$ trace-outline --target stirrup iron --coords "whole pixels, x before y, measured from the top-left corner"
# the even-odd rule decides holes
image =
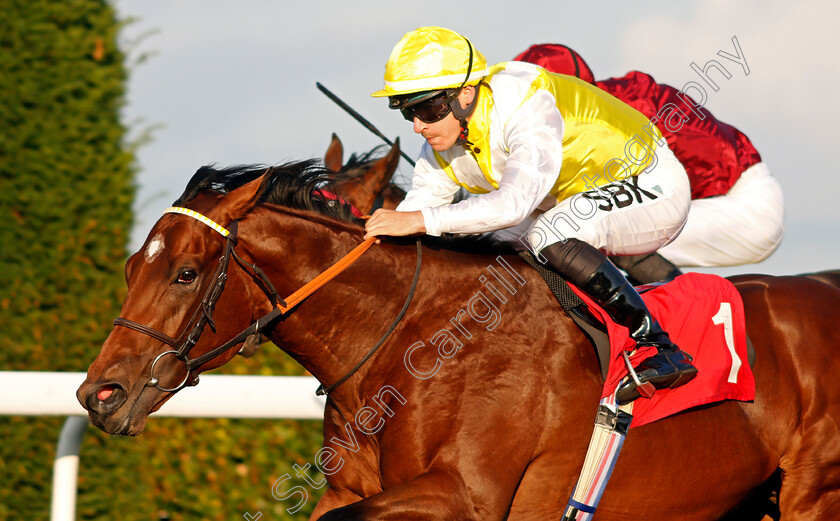
[[[656,390],[654,386],[651,382],[641,382],[635,369],[631,364],[627,350],[622,350],[622,356],[628,369],[629,377],[635,382],[637,391],[641,397],[647,398],[651,398]],[[620,382],[618,387],[622,387]]]

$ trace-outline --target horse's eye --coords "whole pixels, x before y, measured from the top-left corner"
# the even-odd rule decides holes
[[[197,274],[194,270],[186,269],[181,272],[176,282],[180,284],[191,284],[197,278]]]

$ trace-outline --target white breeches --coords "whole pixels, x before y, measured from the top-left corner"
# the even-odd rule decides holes
[[[781,187],[776,179],[771,176],[765,163],[759,163],[747,169],[725,195],[695,200],[691,202],[687,223],[677,238],[658,252],[677,266],[713,267],[718,266],[733,266],[763,261],[778,248],[784,234],[784,201]]]
[[[684,169],[666,145],[656,149],[657,163],[655,167],[636,176],[619,181],[567,198],[541,215],[536,212],[522,224],[496,233],[499,238],[505,240],[520,240],[536,254],[547,246],[568,238],[577,238],[611,255],[634,255],[652,252],[674,240],[684,226],[690,205],[690,185]]]

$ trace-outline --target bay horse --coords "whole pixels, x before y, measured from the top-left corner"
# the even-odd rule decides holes
[[[330,144],[324,156],[324,163],[327,169],[332,170],[341,174],[336,180],[328,182],[326,188],[349,203],[364,215],[370,214],[378,208],[393,209],[404,199],[407,192],[391,181],[400,161],[400,150],[399,137],[395,140],[393,146],[384,155],[378,156],[379,147],[360,155],[353,153],[345,164],[343,160],[343,146],[337,135],[333,132]]]
[[[324,445],[314,460],[330,485],[313,511],[312,520],[540,520],[561,517],[582,465],[603,383],[594,350],[539,277],[516,254],[494,251],[491,244],[423,240],[423,248],[409,240],[389,239],[376,244],[306,299],[295,291],[362,243],[363,222],[354,218],[347,205],[328,204],[318,188],[331,177],[308,161],[269,168],[199,169],[176,204],[188,209],[163,215],[152,228],[144,245],[125,264],[128,289],[120,316],[76,394],[94,425],[110,434],[139,435],[149,415],[202,372],[225,364],[259,317],[272,317],[255,326],[329,388],[324,419]],[[754,402],[729,401],[690,410],[631,430],[594,518],[606,520],[715,520],[726,514],[781,468],[782,482],[778,503],[782,521],[840,518],[840,394],[837,322],[840,290],[807,277],[761,277],[736,283],[745,305],[747,331],[756,349]],[[404,308],[412,291],[411,303],[379,351],[348,376]]]

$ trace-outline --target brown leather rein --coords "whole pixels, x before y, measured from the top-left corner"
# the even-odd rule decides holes
[[[211,285],[207,289],[200,304],[179,336],[175,338],[153,328],[122,317],[114,319],[114,325],[128,328],[150,336],[174,348],[157,355],[151,364],[149,381],[145,385],[167,392],[176,392],[189,385],[197,385],[198,375],[191,379],[192,372],[203,364],[217,357],[242,342],[249,336],[259,333],[260,329],[290,310],[345,269],[361,256],[377,239],[371,238],[366,240],[341,259],[285,299],[279,297],[276,290],[264,272],[254,264],[248,263],[235,252],[237,241],[238,221],[233,221],[228,230],[195,211],[179,207],[168,208],[165,213],[178,213],[192,217],[212,228],[226,239],[224,254],[219,260]],[[224,289],[231,257],[247,272],[268,297],[272,304],[272,309],[230,340],[195,358],[189,358],[189,353],[197,342],[205,327],[209,324],[212,330],[216,329],[213,314],[216,304]],[[175,388],[161,387],[159,379],[155,377],[155,368],[160,359],[171,354],[186,364],[186,376]],[[348,375],[332,386],[330,390],[342,383],[364,363],[382,343],[395,326],[396,321],[375,347]],[[413,285],[409,297],[398,320],[407,307],[414,289]],[[414,279],[416,284],[420,263],[418,242],[418,269]]]

